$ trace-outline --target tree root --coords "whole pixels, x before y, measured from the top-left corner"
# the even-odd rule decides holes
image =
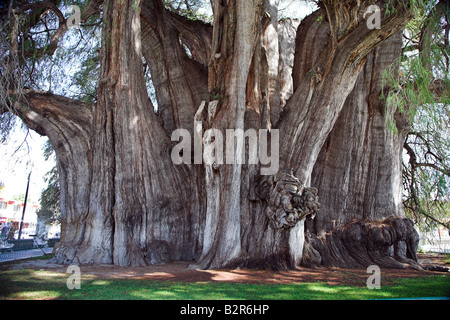
[[[371,265],[375,265],[385,268],[410,268],[423,270],[423,268],[418,262],[416,253],[419,241],[419,235],[415,229],[411,220],[392,216],[382,221],[370,221],[356,220],[344,226],[337,228],[330,232],[318,236],[316,235],[307,234],[302,262],[302,265],[311,267],[318,266],[322,266],[348,268],[366,268]]]

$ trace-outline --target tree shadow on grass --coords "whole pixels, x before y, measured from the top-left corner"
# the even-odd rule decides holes
[[[80,266],[81,276],[81,290],[70,290],[67,286],[67,281],[71,274],[66,273],[67,266],[55,266],[49,260],[46,266],[44,261],[30,269],[10,270],[13,264],[0,273],[0,298],[13,299],[54,299],[107,300],[224,300],[300,300],[382,299],[391,298],[427,296],[444,296],[450,292],[450,278],[444,275],[433,277],[406,279],[395,279],[383,273],[381,290],[370,290],[366,288],[367,273],[363,270],[328,269],[323,268],[280,271],[239,269],[233,270],[197,270],[188,268],[189,262],[176,262],[164,265],[130,268],[110,265],[96,266]],[[23,267],[30,268],[30,264],[16,263],[15,268]]]
[[[332,300],[355,299],[382,299],[425,296],[441,296],[450,291],[450,283],[446,281],[449,277],[433,277],[425,279],[415,279],[409,282],[404,279],[395,285],[385,286],[380,290],[370,290],[364,287],[333,285],[320,282],[312,283],[272,284],[242,283],[236,283],[212,281],[196,282],[185,282],[139,279],[107,279],[92,275],[81,275],[81,289],[68,289],[67,284],[68,274],[51,271],[28,270],[5,271],[0,274],[0,286],[3,297],[7,299],[57,299],[80,300]]]

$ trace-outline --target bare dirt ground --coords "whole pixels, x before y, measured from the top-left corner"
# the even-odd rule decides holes
[[[348,285],[365,286],[367,278],[366,270],[358,269],[324,268],[299,268],[295,270],[281,271],[243,269],[225,270],[201,270],[190,267],[191,262],[172,262],[168,264],[143,267],[121,267],[110,265],[81,265],[80,269],[83,275],[91,275],[101,278],[142,279],[171,281],[194,282],[217,281],[247,283],[282,283],[305,282],[324,282],[334,285]],[[27,260],[4,263],[0,264],[0,270],[29,269],[48,270],[65,273],[68,266],[57,264],[52,259],[44,260],[32,260]],[[408,269],[381,269],[384,284],[389,283],[391,279],[422,277],[434,275],[446,275],[450,277],[450,272],[423,271]],[[431,255],[419,254],[419,263],[424,266],[443,266],[449,268],[450,264],[445,262],[445,256],[436,254]]]

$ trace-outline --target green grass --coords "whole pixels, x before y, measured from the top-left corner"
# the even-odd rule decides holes
[[[450,254],[445,254],[445,258],[444,261],[445,263],[449,263],[450,265]]]
[[[148,300],[255,300],[261,299],[268,300],[298,300],[311,299],[315,300],[382,299],[450,296],[450,276],[430,276],[419,278],[391,280],[389,284],[382,285],[380,290],[370,290],[365,287],[334,285],[319,282],[307,283],[277,284],[249,284],[218,282],[202,282],[192,283],[165,281],[126,279],[106,279],[98,278],[92,275],[82,275],[80,290],[69,290],[66,285],[69,274],[26,269],[0,272],[0,293],[7,299],[54,299],[137,300],[143,299]]]

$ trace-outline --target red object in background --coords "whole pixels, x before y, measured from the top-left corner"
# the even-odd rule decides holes
[[[12,205],[16,202],[14,201],[8,201],[9,206],[10,205]]]

